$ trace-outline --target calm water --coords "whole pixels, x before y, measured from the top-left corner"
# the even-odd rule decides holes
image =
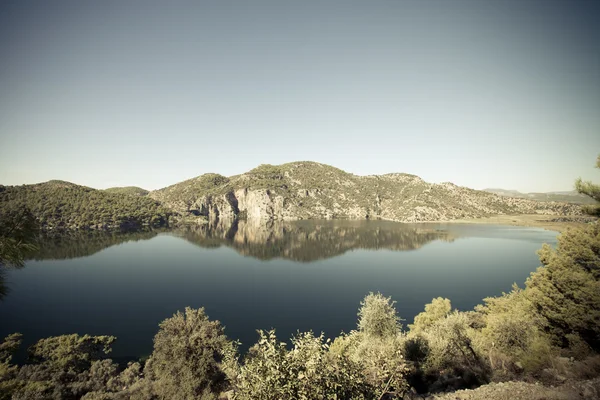
[[[209,317],[223,322],[228,337],[242,340],[244,350],[256,341],[256,329],[276,328],[279,339],[286,340],[297,330],[322,332],[331,337],[354,328],[359,301],[370,291],[380,291],[396,300],[399,314],[408,324],[432,298],[439,296],[450,298],[454,307],[463,310],[470,309],[484,298],[509,291],[514,281],[522,285],[527,276],[540,265],[535,252],[544,243],[556,244],[556,233],[539,229],[476,225],[415,225],[373,221],[341,222],[310,222],[264,226],[239,225],[126,235],[77,236],[44,242],[39,255],[22,269],[5,271],[4,276],[9,292],[0,303],[0,337],[16,331],[24,333],[26,346],[43,337],[71,333],[107,334],[118,336],[112,357],[144,356],[150,353],[159,322],[187,306],[205,307]]]

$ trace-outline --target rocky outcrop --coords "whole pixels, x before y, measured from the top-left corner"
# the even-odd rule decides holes
[[[216,174],[208,174],[150,193],[150,197],[159,201],[186,219],[193,218],[202,223],[223,219],[243,219],[261,221],[312,219],[382,219],[403,222],[421,222],[483,217],[502,214],[581,215],[581,206],[567,203],[533,201],[528,199],[499,196],[495,194],[457,186],[451,183],[431,184],[414,175],[398,173],[375,176],[356,176],[326,165],[312,162],[297,162],[279,166],[263,165],[244,174],[227,178]]]

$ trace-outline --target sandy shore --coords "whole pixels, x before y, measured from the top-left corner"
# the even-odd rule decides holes
[[[440,221],[440,223],[461,223],[484,224],[506,225],[513,226],[536,227],[561,232],[569,228],[578,228],[587,226],[587,221],[591,221],[590,217],[582,216],[581,215],[573,216],[543,215],[541,214],[526,214],[522,215],[502,215],[480,218],[452,220],[450,221]],[[558,221],[552,221],[562,219],[567,220],[566,222]]]

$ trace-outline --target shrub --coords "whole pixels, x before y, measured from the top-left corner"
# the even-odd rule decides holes
[[[366,383],[359,366],[345,356],[327,351],[329,347],[322,334],[316,338],[312,332],[298,334],[292,339],[293,349],[288,351],[284,343],[278,341],[275,332],[272,330],[267,332],[259,331],[259,342],[251,348],[242,365],[230,378],[233,385],[235,399],[248,400],[343,399],[370,399],[374,397],[374,389]]]
[[[600,224],[595,223],[584,229],[568,230],[559,236],[556,251],[546,244],[538,253],[544,266],[531,275],[526,282],[525,296],[530,300],[536,312],[545,320],[544,328],[561,347],[569,346],[567,334],[578,334],[595,352],[600,351]]]
[[[379,293],[374,294],[370,292],[361,303],[361,307],[358,312],[359,321],[358,322],[358,330],[368,336],[384,338],[394,337],[400,333],[401,326],[400,319],[397,315],[394,307],[395,302]]]
[[[225,386],[225,376],[220,364],[226,349],[231,346],[224,333],[219,321],[210,321],[202,308],[194,309],[187,307],[184,313],[178,312],[160,324],[160,328],[154,339],[154,349],[146,365],[147,373],[154,382],[155,391],[160,397],[172,399],[192,399],[199,398],[206,399],[215,397]]]
[[[417,315],[414,320],[414,324],[408,326],[412,333],[413,332],[423,331],[428,329],[436,322],[450,314],[451,310],[451,303],[449,299],[439,297],[433,299],[432,302],[425,306],[425,311]]]

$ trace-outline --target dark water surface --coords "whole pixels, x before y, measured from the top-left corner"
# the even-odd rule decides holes
[[[539,229],[480,225],[430,224],[416,225],[374,221],[313,222],[252,226],[243,222],[230,226],[194,228],[169,232],[151,232],[133,235],[84,235],[45,241],[38,256],[21,269],[4,271],[4,275],[9,292],[0,303],[0,337],[15,332],[23,332],[26,346],[40,338],[68,333],[117,335],[112,357],[136,357],[149,354],[159,322],[185,307],[205,307],[208,315],[224,323],[228,337],[242,340],[244,350],[257,340],[256,329],[276,328],[279,339],[286,341],[295,330],[323,332],[330,337],[355,328],[357,309],[362,298],[371,291],[379,291],[397,301],[397,310],[407,325],[436,296],[448,297],[456,309],[467,310],[481,302],[482,298],[509,291],[514,281],[522,286],[527,276],[540,265],[535,251],[544,243],[556,244],[556,233]]]

